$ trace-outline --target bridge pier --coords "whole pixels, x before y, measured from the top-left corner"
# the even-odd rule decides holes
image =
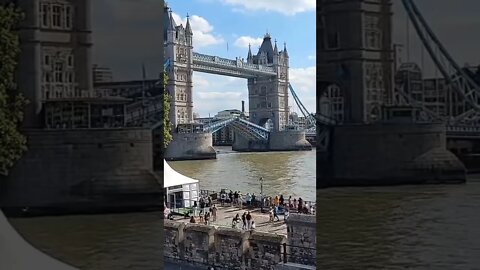
[[[312,150],[312,145],[306,140],[305,136],[305,132],[301,131],[292,131],[284,131],[270,132],[269,141],[265,143],[258,141],[249,140],[240,134],[235,131],[235,136],[234,141],[232,146],[232,150],[240,152],[252,152],[275,151],[307,151]]]
[[[173,139],[168,146],[165,152],[164,158],[169,161],[180,160],[193,160],[212,159],[216,159],[216,152],[212,145],[212,133],[172,133]]]
[[[447,150],[445,126],[438,124],[384,124],[366,125],[347,125],[332,127],[330,145],[327,153],[317,160],[317,169],[320,173],[316,183],[318,188],[337,186],[374,185],[415,184],[432,183],[457,183],[466,181],[466,170],[464,165],[454,154]]]

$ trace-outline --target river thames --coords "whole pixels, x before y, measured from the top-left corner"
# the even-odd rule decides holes
[[[434,185],[327,189],[318,191],[317,196],[317,241],[319,245],[319,269],[463,269],[480,269],[480,216],[477,212],[480,208],[480,176],[472,176],[467,184],[455,185]]]
[[[317,235],[319,263],[317,269],[463,269],[479,269],[480,261],[480,176],[471,177],[465,185],[432,185],[325,189],[317,191]],[[161,269],[162,251],[160,213],[135,213],[129,214],[61,216],[57,217],[17,218],[12,220],[13,225],[34,245],[51,254],[82,269]],[[314,169],[314,152],[266,153],[257,154],[231,153],[225,151],[218,154],[218,160],[173,162],[171,166],[200,180],[202,189],[232,188],[247,192],[259,192],[258,176],[265,177],[265,193],[280,193],[305,196],[307,200],[316,192],[308,179],[312,172],[304,169],[310,166]],[[281,177],[285,175],[297,180],[291,181]],[[267,175],[276,176],[277,181]]]
[[[61,260],[81,269],[97,270],[110,269],[120,270],[124,269],[155,270],[162,269],[163,254],[162,249],[161,213],[143,213],[96,215],[80,215],[45,217],[20,218],[10,219],[15,228],[33,245]],[[225,147],[218,147],[218,160],[190,161],[172,162],[171,166],[180,172],[200,180],[200,189],[218,190],[222,188],[226,188],[259,194],[260,190],[259,176],[264,178],[264,193],[269,195],[280,194],[296,196],[300,196],[305,200],[315,200],[315,151],[297,152],[251,153],[236,153]],[[178,269],[175,265],[170,269]]]
[[[287,198],[290,196],[303,199],[309,201],[315,201],[316,169],[316,151],[280,152],[248,153],[243,153],[233,152],[230,147],[214,147],[217,151],[217,159],[215,160],[169,162],[170,166],[178,172],[200,181],[200,189],[219,191],[223,188],[235,191],[240,191],[245,194],[248,192],[260,195],[260,177],[263,177],[263,192],[268,196],[273,196],[282,194]]]

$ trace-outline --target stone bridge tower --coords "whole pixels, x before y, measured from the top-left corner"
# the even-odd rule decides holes
[[[185,28],[182,24],[177,26],[171,12],[167,6],[164,10],[164,40],[165,59],[170,59],[171,63],[170,67],[166,71],[168,75],[168,83],[166,88],[171,97],[170,119],[174,129],[178,124],[193,123],[193,101],[192,90],[193,86],[192,82],[193,68],[193,34],[188,17]]]
[[[275,67],[277,76],[253,78],[248,79],[249,105],[249,113],[250,121],[254,123],[262,126],[266,125],[274,131],[279,131],[284,130],[286,125],[288,125],[288,119],[289,111],[288,107],[289,57],[285,44],[283,51],[278,51],[276,40],[274,46],[272,45],[271,36],[267,33],[264,38],[257,55],[252,55],[250,47],[247,58],[247,63]]]
[[[344,103],[344,122],[351,123],[371,123],[382,119],[385,105],[389,104],[392,98],[393,84],[392,17],[391,0],[359,0],[353,1],[321,0],[319,4],[318,24],[319,39],[318,68],[317,79],[320,90],[319,97],[326,92],[328,85],[335,84],[340,88]]]

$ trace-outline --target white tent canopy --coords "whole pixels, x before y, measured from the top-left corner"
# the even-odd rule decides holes
[[[181,185],[196,183],[200,182],[199,181],[183,175],[177,172],[172,168],[170,167],[168,163],[164,160],[164,188]]]

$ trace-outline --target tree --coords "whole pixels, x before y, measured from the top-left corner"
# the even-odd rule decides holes
[[[166,72],[164,72],[163,82],[164,84],[163,108],[163,122],[164,134],[163,138],[164,142],[164,147],[166,148],[171,141],[172,141],[171,128],[169,116],[170,110],[170,100],[171,102],[170,96],[166,90],[168,79]]]
[[[10,169],[26,150],[26,138],[20,133],[19,129],[20,125],[23,120],[23,110],[27,102],[25,98],[20,93],[15,82],[15,72],[17,65],[17,59],[20,52],[20,43],[18,33],[16,32],[23,17],[22,13],[12,5],[4,6],[0,6],[0,175],[7,175]]]

